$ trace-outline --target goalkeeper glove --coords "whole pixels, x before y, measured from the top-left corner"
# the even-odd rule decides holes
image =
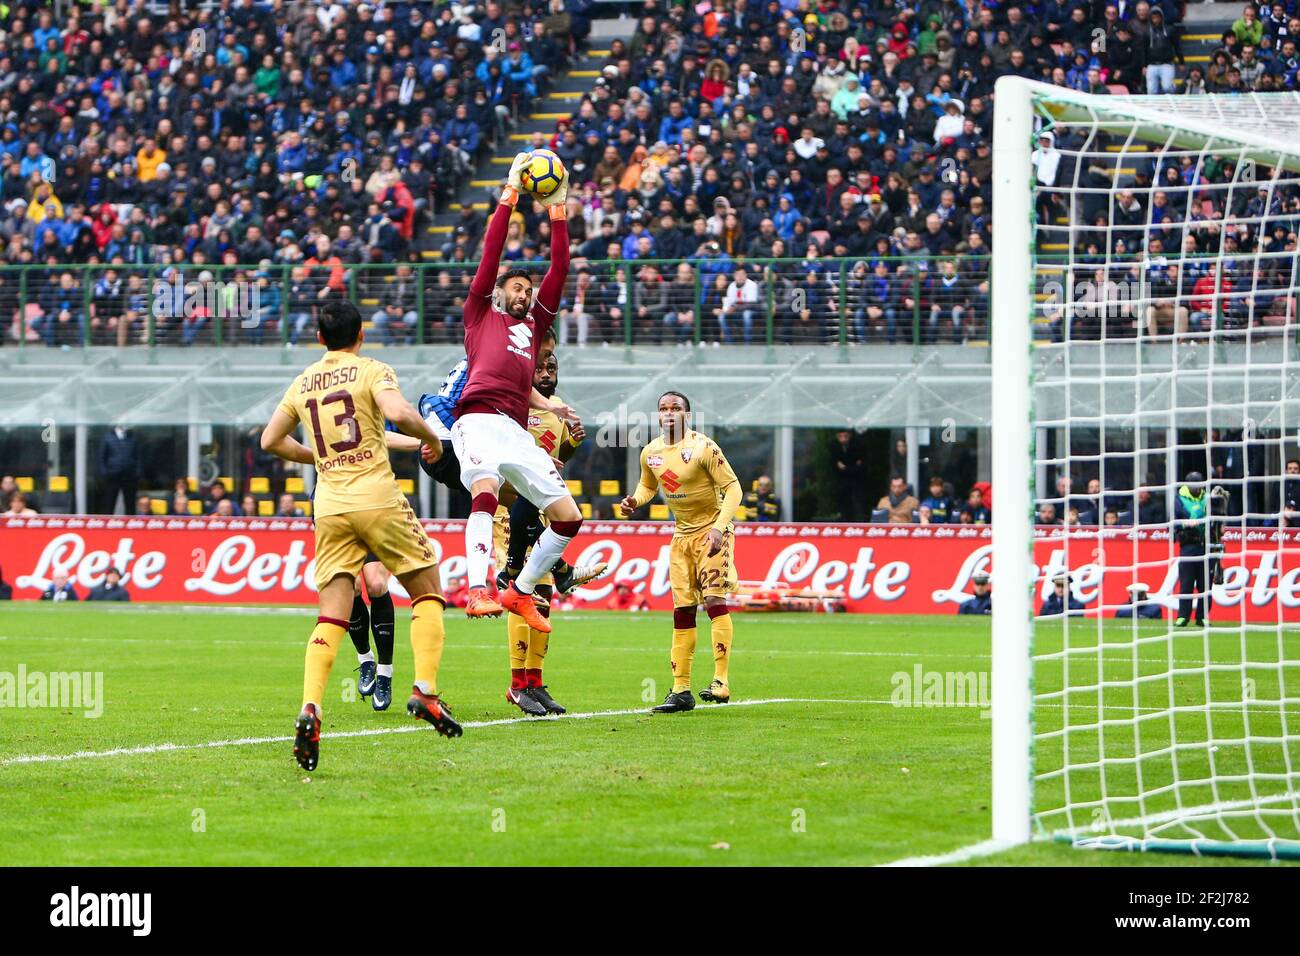
[[[522,172],[529,162],[530,154],[526,152],[521,152],[516,155],[513,161],[507,175],[506,185],[517,193],[522,192],[522,187],[521,176]]]
[[[547,197],[538,197],[538,202],[547,208],[552,220],[564,214],[570,175],[568,169],[566,168],[558,188]]]
[[[529,159],[529,154],[521,152],[517,154],[508,172],[506,183],[499,201],[514,208],[522,191],[521,174]]]

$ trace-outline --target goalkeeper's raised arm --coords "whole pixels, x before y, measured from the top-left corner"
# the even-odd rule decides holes
[[[527,161],[528,153],[519,153],[515,158],[507,176],[507,180],[485,234],[479,266],[471,283],[470,294],[483,299],[490,299],[495,284],[510,220],[519,198],[521,189],[520,174]],[[467,309],[466,316],[468,321],[471,313]]]
[[[569,173],[566,167],[559,187],[550,195],[538,200],[547,210],[551,227],[551,239],[550,246],[551,264],[540,285],[535,300],[549,319],[554,320],[566,285],[570,261],[570,242],[567,221],[567,191],[569,183]]]

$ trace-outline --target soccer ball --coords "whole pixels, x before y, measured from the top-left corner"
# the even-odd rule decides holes
[[[565,172],[562,162],[555,153],[547,149],[537,149],[532,152],[528,161],[521,173],[521,184],[526,191],[539,198],[544,198],[553,194],[561,185]]]

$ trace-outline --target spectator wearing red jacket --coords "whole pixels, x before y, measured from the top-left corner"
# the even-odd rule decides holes
[[[107,203],[103,203],[99,206],[91,227],[97,248],[102,252],[111,240],[113,235],[113,226],[119,221],[116,212],[112,206]]]
[[[1214,325],[1214,317],[1225,309],[1226,303],[1223,297],[1233,289],[1231,279],[1225,275],[1220,275],[1217,263],[1213,263],[1206,274],[1197,280],[1193,287],[1193,295],[1191,301],[1191,327],[1193,331],[1211,330]]]
[[[384,191],[381,200],[385,203],[390,201],[394,204],[394,208],[386,209],[389,218],[394,222],[403,241],[409,244],[414,234],[415,204],[414,198],[410,190],[404,182],[399,181]],[[396,214],[396,210],[402,210],[401,214]]]
[[[615,592],[609,599],[606,605],[607,609],[621,611],[649,611],[649,601],[643,596],[636,594],[628,582],[622,581],[615,584]]]

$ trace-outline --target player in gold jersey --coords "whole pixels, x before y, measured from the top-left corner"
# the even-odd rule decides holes
[[[415,662],[415,682],[406,710],[448,737],[461,736],[461,728],[437,693],[437,675],[445,638],[442,599],[433,547],[395,480],[385,442],[385,419],[428,446],[430,456],[441,451],[441,442],[417,412],[401,395],[395,373],[388,365],[359,355],[364,337],[358,308],[346,301],[323,305],[318,321],[318,339],[328,352],[293,381],[261,435],[261,447],[287,460],[314,465],[318,476],[314,502],[316,580],[320,612],[307,646],[302,709],[295,723],[294,755],[304,769],[313,771],[318,764],[321,704],[331,668],[347,628],[355,581],[370,551],[402,582],[412,599],[411,641]],[[310,448],[291,436],[301,422]]]
[[[641,450],[641,477],[636,491],[623,499],[619,506],[625,518],[653,499],[660,489],[677,523],[670,548],[670,578],[674,607],[673,638],[670,660],[674,678],[673,689],[653,712],[668,713],[692,710],[696,704],[691,689],[691,669],[696,643],[696,611],[702,600],[709,616],[714,659],[714,677],[700,698],[720,704],[730,700],[729,669],[733,629],[725,601],[738,585],[733,559],[734,535],[732,520],[743,494],[738,480],[718,445],[710,438],[689,428],[690,401],[678,391],[667,391],[659,398],[658,415],[662,434]]]

